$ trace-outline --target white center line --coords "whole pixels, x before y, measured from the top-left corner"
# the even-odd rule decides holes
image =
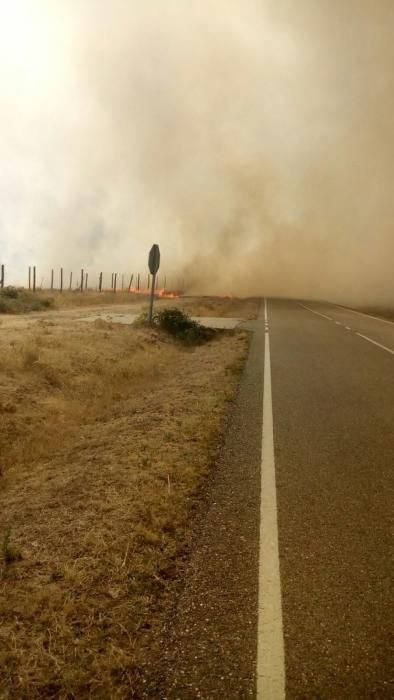
[[[376,316],[347,307],[342,306],[337,304],[336,306],[342,310],[344,310],[352,312],[352,313],[371,318],[373,319],[387,324],[394,325],[394,322],[380,317],[376,317]]]
[[[257,680],[257,700],[283,700],[285,696],[285,668],[279,557],[274,446],[272,400],[270,350],[269,334],[265,333],[265,340],[263,418],[262,447],[260,526],[259,568],[258,619]],[[268,313],[267,302],[265,299],[265,321],[268,322]]]
[[[366,336],[356,331],[356,335],[379,347],[384,350],[394,355],[394,350],[391,349]]]
[[[324,314],[314,310],[300,303],[298,305],[305,309],[326,319],[330,321],[334,320],[330,317]]]

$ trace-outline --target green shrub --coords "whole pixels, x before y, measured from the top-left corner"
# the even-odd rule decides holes
[[[0,313],[5,313],[14,314],[25,313],[33,311],[43,311],[53,306],[54,300],[51,298],[43,297],[38,293],[34,293],[30,291],[13,287],[7,287],[0,290]]]
[[[154,313],[153,320],[154,325],[172,335],[178,340],[189,345],[203,343],[213,338],[215,334],[215,330],[207,328],[190,318],[189,315],[177,308],[167,308]]]
[[[15,287],[9,286],[1,290],[0,295],[7,298],[13,299],[17,299],[18,297],[18,291]]]
[[[7,564],[17,561],[20,561],[22,558],[22,554],[18,548],[10,544],[11,531],[10,527],[5,534],[3,539],[2,546],[2,553],[4,562]]]

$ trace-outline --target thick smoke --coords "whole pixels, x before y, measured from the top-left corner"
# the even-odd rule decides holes
[[[19,64],[2,62],[2,159],[6,166],[1,177],[0,241],[19,267],[31,263],[132,271],[146,267],[146,253],[153,241],[160,244],[166,269],[187,278],[189,291],[204,293],[263,294],[332,299],[355,303],[394,304],[394,186],[394,3],[390,0],[277,1],[251,0],[158,0],[146,4],[136,0],[33,0],[17,0],[21,43],[26,33],[31,38]]]

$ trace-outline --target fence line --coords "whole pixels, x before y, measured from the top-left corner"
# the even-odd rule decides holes
[[[69,274],[68,291],[78,291],[82,293],[90,291],[97,291],[100,293],[111,291],[115,294],[120,292],[127,293],[149,293],[152,283],[152,277],[149,273],[146,278],[146,287],[141,284],[142,277],[140,272],[136,273],[117,273],[119,272],[105,273],[111,275],[111,284],[110,289],[105,287],[104,280],[104,274],[102,271],[98,274],[97,283],[89,287],[89,274],[83,267],[80,272],[80,277],[73,289],[73,284],[74,274],[71,270]],[[28,266],[27,285],[28,289],[35,293],[37,289],[63,293],[65,286],[65,272],[63,267],[59,267],[59,274],[57,274],[55,268],[51,268],[48,275],[49,285],[46,289],[44,285],[45,277],[41,277],[41,285],[37,284],[37,266]],[[155,288],[158,292],[172,291],[181,293],[184,288],[184,280],[178,278],[175,284],[173,278],[171,287],[167,286],[167,276],[157,276]],[[0,290],[5,287],[6,265],[1,263],[0,270]],[[118,288],[118,280],[122,281]]]

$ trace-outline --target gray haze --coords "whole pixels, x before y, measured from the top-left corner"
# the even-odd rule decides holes
[[[0,256],[20,276],[27,264],[109,270],[130,271],[146,268],[146,254],[152,242],[160,243],[166,271],[187,276],[189,292],[284,295],[394,305],[393,261],[394,257],[394,3],[390,0],[214,0],[110,0],[0,0],[0,114],[2,171],[0,175]]]

